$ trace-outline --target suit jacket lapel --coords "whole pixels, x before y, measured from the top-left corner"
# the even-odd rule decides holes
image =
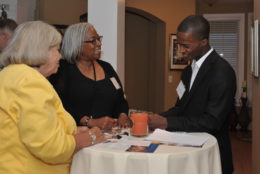
[[[215,55],[217,54],[214,50],[206,59],[201,66],[197,75],[189,92],[187,91],[186,96],[184,95],[183,99],[182,99],[184,103],[182,104],[186,105],[192,96],[199,86],[200,83],[207,74],[210,69],[211,69],[211,65],[214,61],[216,57]],[[191,71],[190,73],[189,82],[187,87],[185,88],[187,89],[185,90],[189,90],[189,86],[191,77]]]

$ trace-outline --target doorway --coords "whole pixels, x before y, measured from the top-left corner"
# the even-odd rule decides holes
[[[166,27],[165,22],[150,14],[146,12],[134,8],[126,7],[126,17],[125,21],[126,25],[125,40],[125,91],[130,108],[138,109],[155,112],[162,112],[164,104],[164,95],[165,87],[164,89],[165,67],[165,41]]]

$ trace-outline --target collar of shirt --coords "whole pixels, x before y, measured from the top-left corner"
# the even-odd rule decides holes
[[[208,56],[213,50],[213,48],[211,48],[208,52],[201,57],[198,61],[194,60],[193,60],[192,64],[195,64],[195,62],[198,67],[198,69],[199,69]]]

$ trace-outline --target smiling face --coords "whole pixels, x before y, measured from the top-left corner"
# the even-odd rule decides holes
[[[82,53],[81,59],[90,60],[95,60],[100,58],[101,54],[101,45],[102,45],[101,41],[98,41],[94,42],[88,42],[84,43]],[[96,31],[92,26],[88,31],[86,36],[85,41],[92,41],[98,38],[99,38],[99,36]]]
[[[42,74],[46,77],[50,76],[52,74],[56,73],[58,69],[59,65],[59,62],[61,58],[61,53],[60,55],[59,48],[61,47],[57,46],[55,46],[51,48],[50,49],[48,52],[46,62],[44,64],[40,65],[39,70],[41,73]]]
[[[184,58],[187,59],[191,60],[192,59],[198,60],[199,59],[204,55],[206,51],[206,47],[208,43],[208,40],[206,39],[200,40],[196,37],[192,35],[192,32],[178,32],[177,35],[177,41],[180,46],[180,51],[183,55]]]

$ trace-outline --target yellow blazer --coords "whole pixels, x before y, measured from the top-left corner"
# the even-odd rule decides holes
[[[17,64],[5,67],[0,73],[0,173],[11,174],[64,174],[69,173],[69,169],[75,147],[76,146],[75,141],[72,135],[76,133],[76,123],[72,117],[63,107],[62,103],[55,90],[45,77],[41,75],[38,71],[24,64]]]

